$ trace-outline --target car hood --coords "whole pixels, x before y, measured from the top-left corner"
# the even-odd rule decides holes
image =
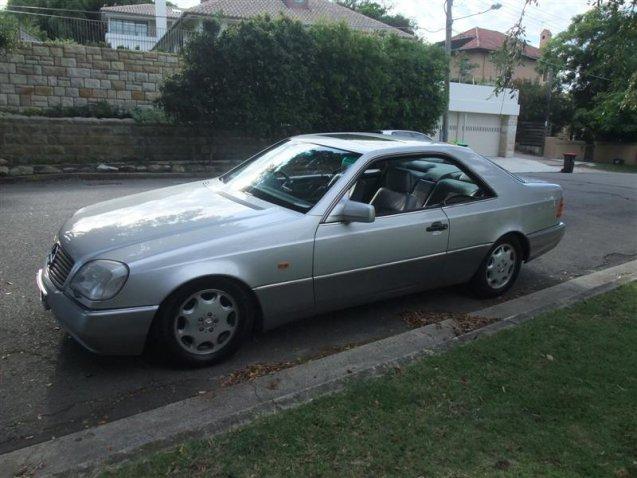
[[[91,258],[112,250],[177,235],[186,235],[192,231],[205,228],[206,239],[226,236],[280,220],[282,216],[298,214],[280,207],[240,193],[224,191],[218,181],[200,181],[171,187],[153,190],[95,204],[79,210],[64,224],[58,235],[60,243],[75,260]]]

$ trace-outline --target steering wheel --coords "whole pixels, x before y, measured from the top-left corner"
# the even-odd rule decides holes
[[[342,168],[341,168],[334,170],[331,174],[331,179],[330,179],[325,187],[326,190],[332,187],[338,180],[342,175]]]
[[[283,181],[281,184],[281,188],[284,189],[289,192],[293,190],[292,189],[291,186],[287,184],[289,183],[293,183],[292,179],[291,178],[287,173],[282,170],[277,170],[273,172],[276,177],[278,175],[283,176]]]

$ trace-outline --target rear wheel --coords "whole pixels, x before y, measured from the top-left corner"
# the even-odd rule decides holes
[[[224,279],[215,279],[194,282],[182,288],[167,300],[160,310],[157,320],[157,333],[162,349],[167,349],[178,362],[193,366],[209,365],[220,361],[237,350],[251,329],[254,318],[254,308],[250,297],[243,288],[231,281]]]
[[[522,251],[518,240],[514,236],[510,236],[501,239],[492,247],[471,282],[472,289],[479,297],[495,297],[501,295],[511,288],[517,278],[521,267],[522,259]]]

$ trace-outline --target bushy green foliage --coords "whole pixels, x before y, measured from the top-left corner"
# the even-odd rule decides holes
[[[283,18],[273,20],[266,17],[231,25],[220,34],[218,23],[208,22],[201,33],[188,43],[184,52],[184,69],[163,84],[159,103],[167,113],[179,121],[205,123],[221,129],[242,129],[265,135],[287,132],[342,130],[367,130],[383,128],[405,128],[432,131],[445,106],[442,81],[447,64],[443,53],[439,48],[389,35],[368,35],[354,31],[343,25],[315,25],[308,28],[299,23]]]
[[[0,53],[11,50],[16,44],[18,40],[19,27],[17,21],[12,17],[0,11]]]
[[[519,98],[520,110],[519,121],[526,121],[543,122],[546,118],[546,106],[547,84],[542,84],[525,80],[515,80],[512,87],[519,91]],[[559,88],[552,87],[549,117],[549,121],[551,129],[551,134],[556,133],[564,127],[571,125],[573,114],[573,106],[570,96]]]
[[[556,71],[558,80],[572,97],[575,110],[573,122],[583,138],[590,139],[637,141],[637,25],[637,11],[633,2],[616,0],[611,2],[601,2],[583,15],[576,16],[568,29],[555,37],[546,47],[541,62],[544,68]]]
[[[172,123],[170,119],[163,110],[155,108],[147,108],[135,107],[131,112],[131,116],[135,121],[136,123],[145,124],[167,124]]]

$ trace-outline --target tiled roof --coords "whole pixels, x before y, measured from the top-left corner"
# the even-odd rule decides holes
[[[482,50],[495,51],[500,49],[507,35],[500,32],[476,27],[452,37],[452,49],[456,51],[482,49]],[[536,59],[540,57],[541,54],[539,49],[533,46],[527,45],[524,51],[525,56]]]
[[[103,12],[123,13],[132,15],[153,16],[155,15],[155,4],[147,4],[125,5],[119,5],[104,7],[100,9]],[[184,11],[170,6],[166,6],[167,18],[178,18],[182,13]]]
[[[230,18],[245,19],[267,14],[272,17],[282,15],[306,24],[311,24],[323,21],[328,22],[344,22],[354,29],[370,31],[388,31],[403,36],[411,37],[412,35],[373,19],[347,8],[327,0],[307,0],[307,6],[288,7],[283,0],[208,0],[187,10],[187,14],[211,15],[218,14]]]

